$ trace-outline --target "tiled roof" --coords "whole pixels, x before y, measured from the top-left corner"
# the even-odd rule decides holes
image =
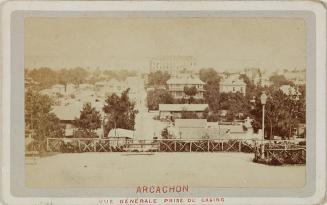
[[[204,85],[205,83],[198,78],[196,77],[191,77],[187,78],[171,78],[165,83],[170,84],[175,84],[192,85]]]
[[[132,138],[130,139],[134,138],[134,131],[132,130],[130,130],[118,128],[116,129],[111,129],[108,135],[108,137],[123,137]]]
[[[159,111],[192,111],[204,111],[207,107],[208,109],[208,104],[159,104]]]
[[[175,119],[175,126],[181,128],[181,127],[186,128],[206,128],[207,124],[207,120],[205,119]]]
[[[233,85],[245,86],[246,84],[241,78],[240,80],[238,75],[236,76],[237,75],[233,75],[220,81],[220,85],[226,85],[224,86]]]

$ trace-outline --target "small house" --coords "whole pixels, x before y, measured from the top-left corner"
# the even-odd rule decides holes
[[[116,129],[111,129],[107,136],[110,140],[110,144],[113,146],[122,146],[133,142],[135,131],[133,130],[124,129],[118,128],[114,128]]]
[[[207,120],[205,119],[176,119],[175,121],[175,125],[177,133],[175,133],[174,132],[175,138],[188,140],[189,139],[201,139],[205,138],[206,134]]]
[[[177,119],[182,117],[182,113],[185,112],[192,112],[196,114],[198,118],[202,118],[204,116],[204,112],[208,109],[208,104],[159,104],[159,118],[161,119],[165,119],[170,118]]]

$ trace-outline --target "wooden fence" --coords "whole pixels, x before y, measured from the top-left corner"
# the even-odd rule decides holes
[[[306,145],[290,140],[285,140],[283,141],[264,141],[260,143],[259,142],[255,148],[254,152],[255,154],[254,161],[261,163],[278,165],[283,164],[305,164],[306,162]]]
[[[46,150],[50,152],[125,152],[123,151],[132,152],[144,151],[157,152],[217,152],[221,151],[230,152],[254,152],[256,142],[254,140],[232,139],[209,139],[201,140],[197,139],[185,140],[181,139],[139,140],[127,140],[123,141],[118,139],[81,138],[48,138],[46,144]]]
[[[221,151],[230,152],[253,152],[255,145],[255,141],[251,140],[237,139],[209,139],[205,140],[158,140],[158,151],[163,152],[217,152]]]
[[[187,139],[189,140],[178,139],[142,140],[119,139],[113,138],[109,139],[89,138],[48,138],[46,142],[46,150],[50,152],[248,152],[248,153],[260,150],[261,145],[265,145],[265,155],[270,156],[279,151],[287,152],[291,152],[292,149],[300,149],[305,151],[305,146],[298,146],[294,147],[295,143],[293,140],[272,140],[274,141],[266,140],[232,139]]]
[[[110,139],[88,138],[48,138],[46,148],[47,146],[47,151],[56,152],[112,152],[116,151],[117,152],[121,151],[121,152],[125,150],[131,142],[130,140],[126,139]]]

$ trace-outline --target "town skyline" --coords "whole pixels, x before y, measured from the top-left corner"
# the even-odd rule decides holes
[[[175,55],[180,56],[193,56],[196,60],[196,68],[212,67],[218,70],[226,70],[235,71],[253,67],[265,70],[294,69],[306,69],[306,40],[305,24],[303,20],[292,18],[245,18],[178,18],[173,20],[165,18],[146,19],[142,18],[94,18],[90,19],[80,18],[27,18],[25,22],[25,68],[50,67],[56,69],[75,67],[109,69],[120,69],[125,68],[133,70],[148,70],[150,59],[154,57]],[[94,39],[104,39],[99,41]]]

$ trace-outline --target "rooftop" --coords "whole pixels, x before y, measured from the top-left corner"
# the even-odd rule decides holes
[[[220,85],[235,85],[244,86],[247,84],[241,79],[239,79],[239,76],[233,75],[231,76],[226,78],[221,81],[220,80]]]
[[[207,107],[208,109],[208,104],[159,104],[159,111],[204,111]]]
[[[108,137],[123,137],[132,138],[130,139],[134,138],[134,132],[135,131],[131,130],[124,129],[118,128],[114,129],[111,129],[108,135]]]
[[[175,126],[181,128],[181,127],[188,128],[206,128],[207,124],[207,120],[205,119],[176,119],[175,122]]]
[[[165,83],[170,84],[174,84],[191,85],[204,85],[205,83],[198,78],[196,77],[188,77],[178,78],[174,77],[176,78],[171,78]]]

